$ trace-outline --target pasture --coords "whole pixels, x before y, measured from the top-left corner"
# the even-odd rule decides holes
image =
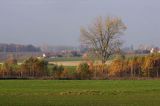
[[[50,58],[46,60],[53,62],[52,61],[58,62],[57,61],[59,62],[60,61],[82,61],[84,59],[81,57],[57,57],[55,58]]]
[[[54,62],[49,62],[49,64],[54,64],[66,66],[77,66],[81,63],[85,61],[56,61]]]
[[[122,81],[114,80],[116,81],[110,80],[100,80],[102,81],[88,80],[83,81],[81,80],[74,80],[76,81],[70,80],[36,80],[0,80],[0,106],[159,106],[160,102],[160,81],[158,80],[139,80],[141,81],[135,80],[137,81],[131,80],[120,80]]]

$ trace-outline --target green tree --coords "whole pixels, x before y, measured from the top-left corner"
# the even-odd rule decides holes
[[[52,64],[52,72],[50,73],[52,73],[54,78],[57,79],[61,78],[61,76],[64,70],[64,66],[60,65],[61,66],[54,64]]]
[[[42,59],[38,59],[33,57],[28,58],[30,59],[25,60],[23,64],[22,63],[21,68],[22,72],[20,72],[24,75],[30,76],[33,77],[37,77],[44,76],[48,75],[48,62]]]
[[[77,70],[78,74],[81,79],[90,79],[91,77],[91,73],[89,69],[89,65],[86,63],[80,63],[78,67],[77,66]]]

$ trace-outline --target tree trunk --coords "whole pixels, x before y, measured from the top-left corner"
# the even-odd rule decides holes
[[[159,76],[159,70],[157,70],[157,79]]]
[[[139,77],[141,77],[141,72],[139,68]]]
[[[150,77],[149,70],[148,71],[148,79]]]
[[[133,77],[133,65],[131,65],[131,77]]]

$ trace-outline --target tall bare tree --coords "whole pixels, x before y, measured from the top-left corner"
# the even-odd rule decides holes
[[[96,21],[92,24],[94,25],[89,26],[87,29],[82,27],[80,31],[81,31],[81,33],[80,38],[82,43],[88,45],[91,50],[92,48],[93,53],[101,59],[103,65],[104,64],[105,64],[108,58],[112,55],[119,50],[122,43],[122,41],[120,39],[120,35],[124,34],[123,33],[127,28],[125,24],[124,24],[120,18],[116,17],[108,17],[104,19],[102,17],[98,17]]]

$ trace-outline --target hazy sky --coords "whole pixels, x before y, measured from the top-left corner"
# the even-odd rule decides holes
[[[124,22],[128,27],[127,31],[123,37],[124,42],[125,40],[125,45],[129,45],[150,44],[160,46],[160,0],[0,0],[0,43],[12,43],[31,44],[40,45],[44,44],[57,45],[70,45],[74,46],[79,45],[79,37],[80,33],[79,30],[81,26],[88,26],[98,16],[117,16],[121,17]]]

